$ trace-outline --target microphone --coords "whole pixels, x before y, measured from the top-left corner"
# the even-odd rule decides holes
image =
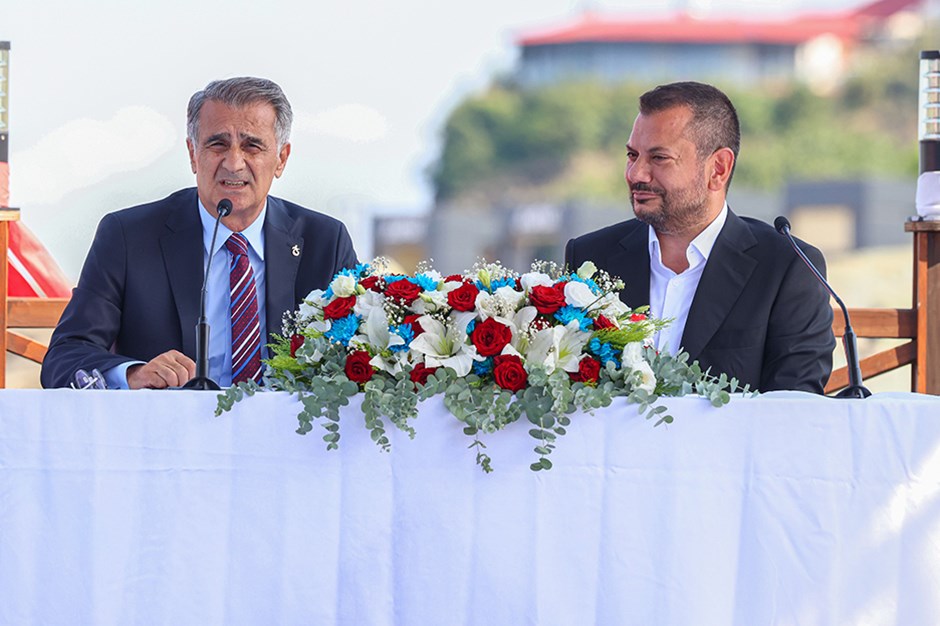
[[[790,223],[786,217],[778,216],[774,222],[774,228],[780,233],[786,237],[797,254],[836,301],[841,308],[845,322],[845,328],[843,334],[843,346],[846,358],[850,385],[834,396],[838,398],[851,398],[862,399],[871,396],[871,392],[863,385],[861,370],[857,350],[856,335],[851,325],[848,310],[841,299],[795,241],[790,232],[791,228]]]
[[[195,327],[196,337],[195,377],[182,386],[182,389],[197,390],[220,390],[219,385],[208,376],[208,348],[210,328],[206,316],[206,291],[208,278],[219,225],[222,218],[228,216],[233,210],[232,202],[228,199],[221,199],[217,206],[217,214],[212,237],[201,291],[200,306],[200,315]]]

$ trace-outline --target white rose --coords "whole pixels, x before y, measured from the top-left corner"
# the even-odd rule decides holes
[[[357,281],[355,277],[343,274],[335,277],[331,283],[330,288],[335,296],[340,297],[348,297],[354,295],[356,292]]]
[[[583,279],[588,279],[592,277],[597,271],[597,267],[593,262],[589,261],[584,261],[581,265],[577,270],[577,276]]]
[[[580,308],[585,309],[597,301],[598,297],[594,294],[586,284],[576,281],[569,281],[564,288],[565,300],[567,304]]]
[[[539,272],[530,272],[523,274],[520,278],[521,284],[525,293],[530,293],[534,286],[544,286],[549,287],[553,285],[554,283],[553,279],[546,274]]]

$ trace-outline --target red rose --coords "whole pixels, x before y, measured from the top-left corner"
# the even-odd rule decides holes
[[[453,309],[460,311],[469,312],[475,310],[475,301],[480,290],[474,285],[465,281],[460,287],[449,292],[447,297],[448,303]]]
[[[594,321],[594,329],[598,330],[605,329],[616,329],[616,325],[611,321],[603,315],[599,315]]]
[[[371,379],[374,372],[374,368],[370,363],[371,357],[368,352],[360,350],[353,352],[347,356],[345,367],[345,373],[348,379],[359,384],[363,384]]]
[[[324,317],[331,320],[344,318],[351,312],[356,302],[356,296],[348,296],[350,297],[337,298],[324,307]]]
[[[294,358],[297,350],[302,346],[305,340],[305,336],[298,334],[293,334],[290,339],[290,356]]]
[[[601,366],[600,362],[592,357],[583,357],[579,364],[579,371],[576,373],[568,373],[573,382],[594,383],[598,381]]]
[[[640,313],[635,313],[631,315],[630,320],[632,322],[639,322],[647,320],[647,315]]]
[[[558,286],[553,287],[535,286],[530,293],[530,301],[539,313],[549,315],[553,314],[559,309],[565,305],[565,297],[563,287],[559,290]]]
[[[523,366],[521,358],[515,355],[502,355],[494,357],[494,367],[493,374],[496,384],[505,389],[515,392],[525,388],[527,381],[527,374]]]
[[[381,289],[379,285],[379,278],[376,276],[368,276],[360,281],[360,285],[365,289],[371,290],[377,292],[381,292]]]
[[[463,282],[464,279],[463,276],[456,274],[452,275],[450,275],[445,278],[445,282]]]
[[[485,356],[492,356],[500,354],[505,346],[511,341],[512,336],[512,332],[510,328],[492,318],[488,318],[481,323],[476,324],[471,335],[471,341],[477,349],[478,354]]]
[[[417,385],[426,385],[427,379],[439,369],[437,367],[431,368],[426,367],[423,363],[417,363],[410,373],[410,380]]]
[[[417,336],[425,331],[418,321],[421,316],[416,314],[412,314],[407,316],[403,320],[403,324],[411,325],[410,326],[415,336]]]
[[[414,284],[407,280],[403,279],[391,283],[387,285],[385,292],[386,297],[396,300],[404,304],[410,304],[418,298],[422,290],[420,286]]]

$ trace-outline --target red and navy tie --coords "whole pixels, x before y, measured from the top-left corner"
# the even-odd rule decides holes
[[[255,282],[250,262],[247,255],[248,247],[247,240],[239,233],[233,233],[226,242],[226,248],[231,252],[230,285],[230,310],[232,325],[232,385],[249,380],[260,381],[262,372],[261,355],[260,325]]]

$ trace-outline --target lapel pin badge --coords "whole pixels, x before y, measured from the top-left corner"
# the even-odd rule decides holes
[[[294,257],[296,257],[300,256],[300,249],[299,245],[295,244],[291,247],[291,252]]]

